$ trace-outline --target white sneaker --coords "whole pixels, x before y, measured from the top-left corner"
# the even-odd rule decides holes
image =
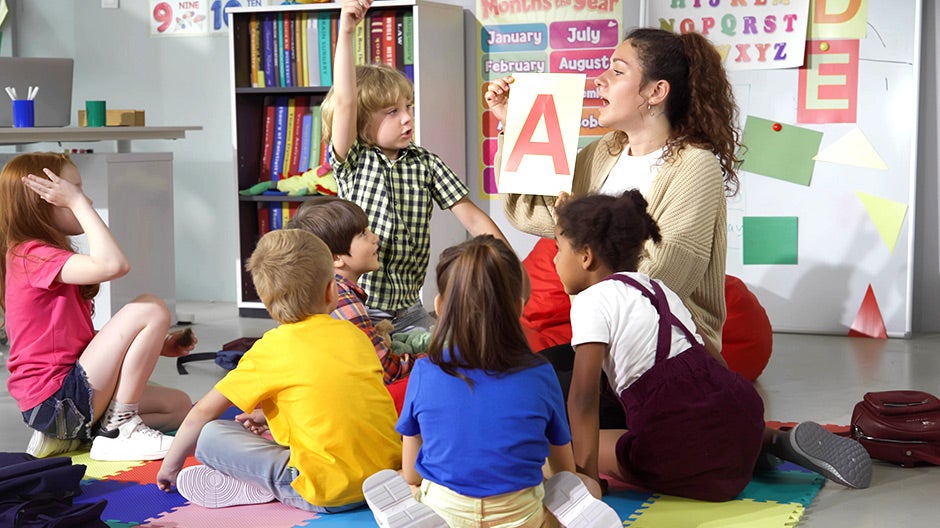
[[[209,508],[218,508],[241,505],[266,503],[274,500],[275,496],[269,491],[252,484],[230,477],[218,471],[203,465],[186,467],[178,474],[176,483],[179,493],[193,504]]]
[[[559,472],[545,483],[545,495],[542,503],[558,520],[561,525],[566,528],[622,528],[623,524],[617,513],[607,504],[591,495],[587,488],[578,476],[570,472]]]
[[[145,425],[139,415],[135,415],[115,430],[105,431],[99,429],[92,443],[90,454],[91,459],[101,461],[121,461],[156,460],[164,458],[170,447],[173,437],[167,436]]]
[[[446,522],[430,507],[417,501],[414,497],[408,484],[397,471],[387,469],[378,472],[367,478],[364,482],[362,487],[366,502],[373,514],[380,528],[448,528]]]
[[[25,452],[37,458],[42,458],[70,452],[78,449],[81,443],[79,439],[59,439],[45,434],[37,430],[33,430],[32,434]]]

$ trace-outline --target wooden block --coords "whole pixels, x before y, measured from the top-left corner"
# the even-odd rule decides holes
[[[107,109],[106,126],[145,126],[145,110]],[[86,127],[87,123],[86,110],[78,110],[79,127]]]

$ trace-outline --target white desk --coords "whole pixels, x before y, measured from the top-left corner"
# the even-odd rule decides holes
[[[186,131],[202,130],[202,126],[169,126],[159,127],[145,126],[143,127],[44,127],[22,128],[0,128],[0,145],[17,145],[44,142],[83,142],[113,140],[117,142],[117,152],[122,153],[131,152],[129,143],[133,140],[160,139],[165,140],[185,138]]]
[[[130,261],[131,271],[125,277],[102,285],[95,302],[94,326],[99,329],[120,308],[141,293],[151,293],[164,299],[170,311],[173,322],[177,321],[176,310],[172,153],[130,153],[130,141],[149,139],[183,139],[187,130],[201,130],[201,127],[122,127],[70,128],[0,128],[0,145],[12,145],[42,142],[77,142],[111,140],[118,141],[118,153],[71,154],[71,158],[81,173],[85,192],[93,201],[95,208],[109,227]],[[81,251],[88,251],[83,235],[74,239]],[[0,154],[1,165],[18,153]]]

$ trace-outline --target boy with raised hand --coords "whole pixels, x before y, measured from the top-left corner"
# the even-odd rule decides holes
[[[374,0],[343,0],[333,70],[333,86],[322,104],[323,140],[330,145],[332,165],[340,196],[358,204],[369,217],[372,231],[382,240],[379,251],[380,269],[362,277],[362,286],[369,295],[369,313],[373,321],[391,320],[397,333],[417,328],[428,329],[432,322],[418,295],[426,277],[430,254],[430,220],[434,204],[452,212],[471,235],[490,234],[505,241],[505,237],[489,216],[470,200],[467,187],[440,157],[414,143],[414,87],[404,74],[386,65],[354,65],[354,31]]]
[[[181,426],[157,476],[158,486],[166,492],[175,483],[181,494],[192,503],[211,508],[278,501],[303,510],[327,513],[345,511],[363,505],[362,482],[379,469],[400,467],[401,441],[394,428],[397,413],[382,380],[382,370],[369,339],[352,323],[329,317],[337,298],[333,269],[333,255],[327,245],[313,234],[295,228],[271,231],[262,237],[246,266],[261,298],[278,327],[265,333],[222,380],[194,405]],[[216,419],[233,404],[247,414],[238,416],[243,422]],[[205,465],[181,468],[186,457],[192,453]],[[259,434],[269,428],[273,441]]]

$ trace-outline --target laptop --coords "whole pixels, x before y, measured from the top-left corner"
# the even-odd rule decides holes
[[[0,57],[0,89],[11,87],[15,88],[18,99],[26,99],[30,86],[38,86],[39,90],[35,98],[35,127],[60,127],[69,126],[71,119],[71,107],[74,60],[70,58],[46,58]],[[5,91],[0,91],[0,127],[12,127],[12,105]]]

